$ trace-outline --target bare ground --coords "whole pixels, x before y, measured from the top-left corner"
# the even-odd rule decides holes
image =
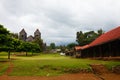
[[[0,76],[0,80],[120,80],[120,75],[109,73],[111,74],[104,74],[100,75],[100,77],[97,76],[91,73],[80,73],[76,74],[66,74],[61,76],[47,77],[43,76],[45,77],[35,76],[8,76],[6,75]],[[102,78],[103,79],[100,78],[101,76]]]

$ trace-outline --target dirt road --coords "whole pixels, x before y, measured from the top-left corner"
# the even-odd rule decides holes
[[[102,79],[95,75],[91,73],[78,73],[76,74],[67,74],[59,76],[46,77],[34,76],[8,76],[6,75],[0,76],[0,80],[120,80],[120,75],[109,73],[111,74],[104,74],[99,76],[103,78],[104,79]]]

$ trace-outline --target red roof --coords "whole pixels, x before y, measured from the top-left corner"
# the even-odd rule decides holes
[[[85,45],[83,46],[75,46],[75,50],[81,50],[85,49],[89,47],[89,45]]]
[[[82,48],[82,46],[75,46],[75,50],[81,50]]]
[[[111,30],[112,31],[107,32],[103,34],[91,43],[89,45],[90,47],[103,44],[107,42],[114,41],[112,40],[120,39],[120,26],[116,28]]]
[[[85,49],[89,47],[89,45],[86,45],[82,46],[82,49]]]
[[[120,26],[116,28],[111,30],[112,31],[109,31],[103,34],[92,42],[88,45],[82,46],[76,46],[75,48],[76,50],[80,50],[84,49],[98,45],[100,45],[114,40],[119,39],[120,39]]]

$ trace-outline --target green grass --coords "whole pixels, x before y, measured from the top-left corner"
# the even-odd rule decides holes
[[[10,62],[14,64],[13,71],[8,75],[15,76],[52,76],[59,75],[67,73],[75,73],[79,72],[84,69],[88,71],[91,71],[91,66],[90,68],[89,64],[103,64],[109,69],[110,69],[114,66],[116,65],[120,65],[120,62],[114,61],[106,61],[96,60],[82,59],[78,59],[65,56],[60,56],[60,55],[56,53],[57,54],[49,54],[39,53],[41,54],[35,53],[38,55],[31,56],[25,57],[27,56],[11,56],[12,59],[14,59]],[[1,59],[3,59],[7,57],[8,56],[2,53],[1,52],[0,55],[2,54],[2,56],[0,56],[0,60]],[[6,69],[6,68],[1,62],[0,65],[3,65],[3,69],[0,69],[0,73],[1,72],[3,73]]]
[[[0,57],[3,56],[7,56],[9,54],[6,52],[0,52]]]
[[[0,63],[0,75],[3,75],[6,70],[7,70],[8,66],[8,64],[2,63]]]
[[[83,69],[84,68],[88,69],[89,67],[89,66],[85,64],[86,65],[82,64],[78,63],[80,62],[73,62],[76,60],[64,60],[66,59],[62,60],[58,60],[58,59],[56,60],[37,60],[31,61],[33,60],[21,61],[16,61],[12,62],[14,63],[14,70],[12,74],[10,75],[32,75],[36,76],[38,75],[45,76],[49,74],[50,75],[52,75],[50,76],[57,74],[55,75],[63,74],[68,71],[65,70],[69,69],[78,68],[82,69],[81,68]]]
[[[120,65],[120,62],[116,61],[117,62],[113,61],[109,61],[103,64],[110,70],[112,69],[112,67],[119,65]]]
[[[7,70],[8,66],[9,65],[5,62],[8,62],[7,55],[9,53],[5,52],[0,52],[0,75],[3,75],[6,70]]]

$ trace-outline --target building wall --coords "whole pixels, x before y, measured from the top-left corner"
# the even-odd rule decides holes
[[[33,42],[34,41],[34,37],[33,36],[29,36],[26,40],[28,42]]]
[[[119,39],[106,43],[96,46],[88,48],[89,49],[81,50],[81,56],[82,58],[93,57],[116,57],[120,56],[120,39]]]

